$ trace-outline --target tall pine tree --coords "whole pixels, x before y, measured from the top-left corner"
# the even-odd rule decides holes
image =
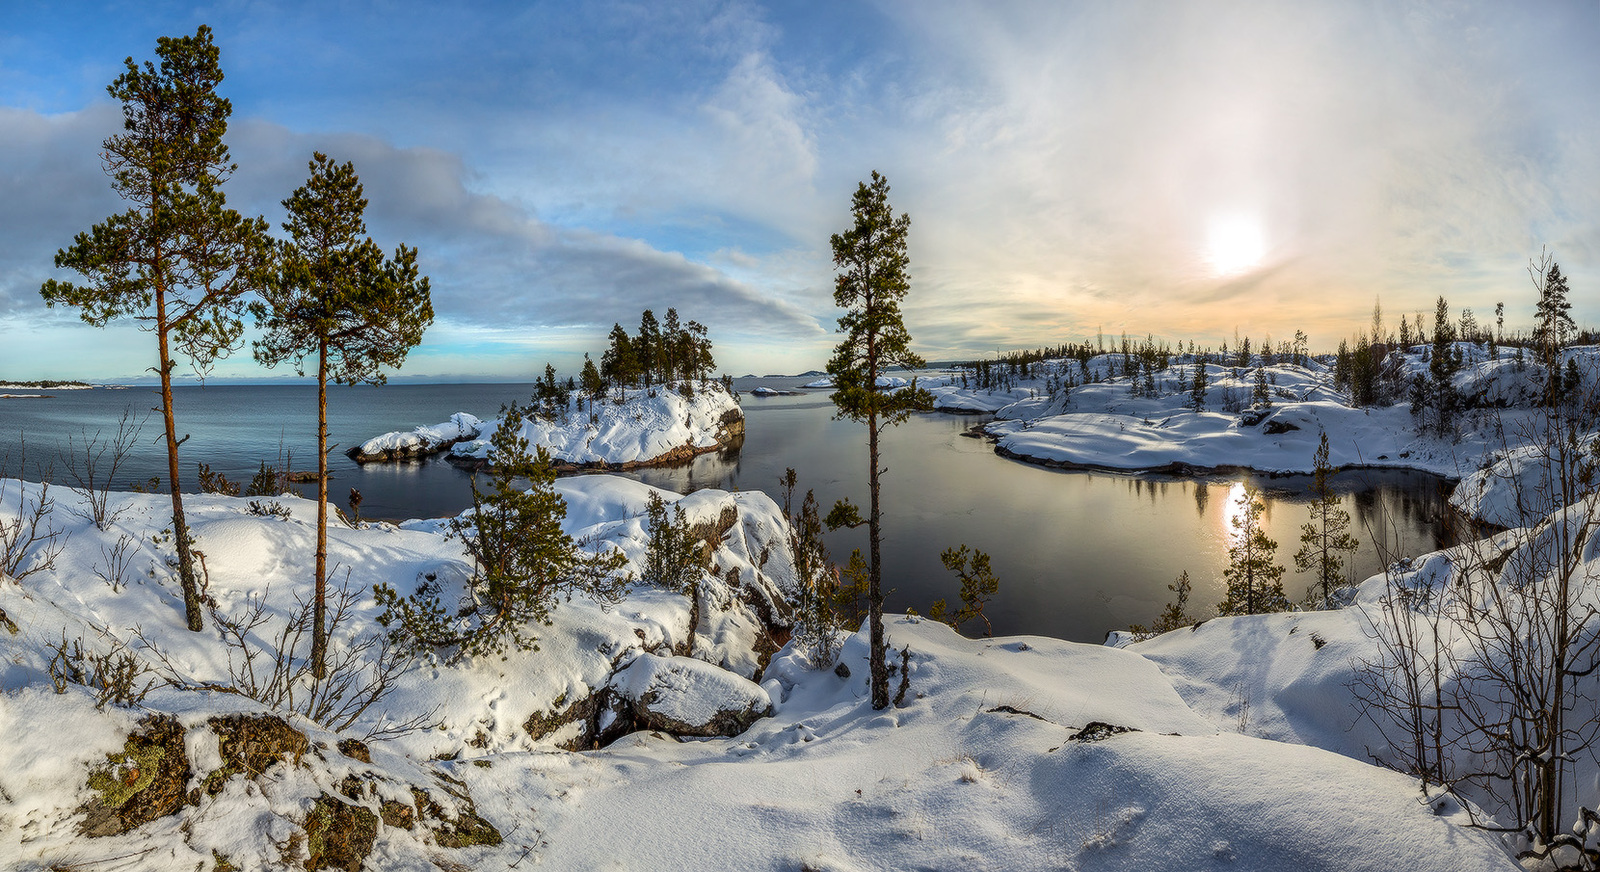
[[[202,24],[193,37],[159,38],[156,50],[160,66],[147,61],[142,67],[128,57],[125,71],[106,90],[123,105],[124,131],[103,141],[102,161],[114,189],[132,207],[77,235],[72,246],[57,252],[55,266],[83,274],[85,284],[45,281],[40,293],[48,305],[64,304],[79,307],[81,320],[99,327],[116,318],[130,317],[155,334],[175,545],[188,628],[199,632],[203,623],[199,591],[180,489],[178,447],[187,436],[179,437],[173,408],[172,377],[177,352],[202,373],[241,344],[243,295],[258,290],[270,259],[271,247],[264,218],[247,219],[226,206],[221,186],[237,170],[223,141],[232,104],[215,92],[223,77],[210,29]]]
[[[304,375],[307,358],[315,358],[318,388],[317,415],[318,510],[312,629],[312,670],[319,679],[325,675],[328,493],[327,384],[385,384],[384,367],[399,367],[433,319],[428,277],[419,277],[415,250],[400,246],[388,260],[374,240],[365,236],[363,188],[350,162],[339,165],[320,152],[310,162],[311,178],[283,202],[289,217],[283,226],[291,239],[279,246],[279,266],[251,310],[266,334],[254,344],[255,358],[268,368],[291,359]]]
[[[847,311],[838,321],[839,332],[846,334],[826,367],[836,386],[832,398],[840,416],[866,423],[868,429],[870,514],[864,521],[857,507],[847,501],[838,501],[826,519],[830,527],[867,525],[869,529],[868,587],[871,691],[873,708],[881,709],[890,705],[882,612],[881,567],[882,513],[880,499],[880,439],[883,429],[903,421],[913,410],[931,406],[927,393],[913,385],[905,391],[878,391],[876,380],[890,365],[917,369],[925,362],[909,349],[910,337],[901,315],[900,302],[909,290],[907,244],[910,219],[904,212],[896,219],[888,201],[888,181],[874,170],[870,184],[860,183],[852,201],[853,226],[830,239],[836,269],[835,304]]]

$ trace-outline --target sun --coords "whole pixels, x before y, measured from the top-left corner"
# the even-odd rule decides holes
[[[1249,271],[1260,263],[1265,253],[1265,245],[1260,221],[1253,216],[1237,214],[1214,215],[1209,224],[1207,256],[1216,276],[1229,276]]]

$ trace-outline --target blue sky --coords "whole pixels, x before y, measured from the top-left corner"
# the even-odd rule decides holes
[[[154,343],[130,325],[95,331],[37,297],[56,249],[121,207],[99,169],[97,148],[120,120],[105,91],[126,58],[153,59],[156,38],[213,27],[234,112],[228,140],[241,169],[226,187],[232,207],[277,221],[313,150],[354,162],[366,185],[369,230],[382,245],[415,244],[433,284],[437,322],[402,374],[453,379],[530,377],[548,361],[569,372],[617,320],[632,329],[646,306],[707,323],[726,372],[788,372],[821,367],[834,340],[828,235],[846,227],[850,192],[876,168],[891,179],[893,206],[911,215],[912,291],[904,312],[918,351],[938,359],[1123,333],[1214,343],[1235,333],[1283,338],[1302,328],[1323,348],[1366,324],[1378,298],[1392,324],[1443,296],[1487,319],[1502,300],[1510,327],[1532,318],[1526,262],[1548,245],[1571,278],[1579,323],[1600,320],[1600,60],[1600,14],[1592,4],[1355,3],[969,3],[925,1],[868,3],[7,3],[0,19],[0,378],[133,377],[150,365]],[[244,352],[217,367],[223,378],[264,376]]]

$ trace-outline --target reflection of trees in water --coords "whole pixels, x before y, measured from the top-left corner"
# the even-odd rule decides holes
[[[1204,517],[1209,500],[1209,483],[1203,480],[1194,482],[1194,496],[1196,507],[1197,515]]]

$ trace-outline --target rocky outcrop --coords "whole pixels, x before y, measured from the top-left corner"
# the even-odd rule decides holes
[[[638,730],[655,730],[682,737],[734,736],[746,731],[756,720],[771,715],[772,703],[763,687],[732,673],[694,658],[642,654],[614,675],[606,688],[608,707],[602,714],[599,730],[601,742]]]
[[[87,785],[97,793],[81,809],[85,816],[80,828],[82,834],[93,838],[120,834],[153,820],[175,813],[187,803],[185,789],[192,775],[185,747],[185,730],[175,718],[164,714],[145,717],[128,737],[122,751],[107,755],[107,762],[88,773]]]
[[[370,856],[384,827],[414,831],[420,826],[437,846],[448,848],[500,844],[502,836],[493,824],[479,816],[465,784],[440,771],[415,773],[421,778],[400,777],[375,765],[365,742],[347,738],[336,742],[338,758],[328,742],[312,742],[305,733],[277,714],[222,714],[188,729],[172,715],[152,715],[140,721],[120,752],[107,755],[107,762],[90,771],[86,782],[95,794],[80,810],[84,817],[78,831],[89,837],[117,835],[191,807],[200,816],[235,778],[253,781],[249,789],[281,801],[305,786],[307,775],[321,784],[325,776],[306,772],[295,785],[281,775],[262,777],[278,766],[298,770],[329,768],[346,770],[337,795],[321,792],[304,808],[304,819],[293,819],[302,828],[291,844],[303,845],[296,858],[308,870],[359,870]],[[198,767],[201,778],[199,786],[189,787]],[[393,798],[410,794],[410,803]]]

